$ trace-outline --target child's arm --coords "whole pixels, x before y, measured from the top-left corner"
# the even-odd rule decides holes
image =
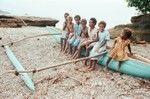
[[[71,31],[73,34],[74,32],[74,24],[72,24]]]
[[[113,45],[112,48],[114,48],[116,43],[117,43],[117,40],[115,40]]]
[[[128,49],[131,55],[132,55],[131,47],[129,43],[128,45]]]
[[[64,31],[66,27],[66,23],[64,21],[63,25],[63,29]]]
[[[96,36],[95,39],[90,42],[89,43],[89,44],[99,41],[99,31],[98,31],[95,36]]]

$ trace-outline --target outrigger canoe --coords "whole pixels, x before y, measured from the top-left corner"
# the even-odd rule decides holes
[[[5,50],[6,53],[9,59],[13,65],[16,69],[18,71],[25,71],[24,67],[23,67],[19,61],[18,61],[16,57],[13,53],[9,47],[10,46],[4,46]],[[33,82],[30,76],[26,73],[20,73],[21,78],[25,83],[30,90],[33,91],[35,90],[35,87]]]
[[[146,79],[150,79],[150,64],[136,59],[130,58],[128,60],[123,62],[120,68],[119,72],[130,75],[137,77],[146,78]],[[107,53],[103,55],[103,58],[99,59],[98,62],[99,65],[104,65],[105,67],[106,63],[106,62],[108,58],[108,54]],[[113,70],[116,70],[117,68],[118,62],[115,60],[113,60],[109,63],[108,68],[109,68]],[[54,27],[47,27],[48,31],[51,33],[60,33],[64,31],[58,29]],[[54,34],[53,39],[54,37],[56,42],[60,42],[60,39],[61,35],[55,35]]]

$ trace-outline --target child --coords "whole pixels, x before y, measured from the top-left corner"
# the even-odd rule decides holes
[[[78,48],[74,54],[73,56],[73,60],[74,59],[80,58],[78,57],[80,56],[82,47],[84,46],[89,37],[88,32],[88,27],[86,26],[87,22],[87,20],[86,19],[82,19],[81,22],[81,29],[80,40],[80,44],[79,42]]]
[[[132,33],[132,32],[129,28],[125,28],[120,36],[115,39],[114,45],[110,51],[109,52],[109,57],[106,63],[107,68],[109,63],[112,59],[118,60],[116,61],[119,61],[117,68],[117,72],[118,71],[120,67],[122,62],[128,59],[128,56],[125,50],[126,47],[128,47],[128,49],[131,55],[132,55],[130,44],[130,40]]]
[[[64,52],[66,53],[69,47],[69,41],[72,37],[74,34],[74,25],[72,21],[73,21],[73,18],[70,16],[68,16],[67,19],[67,24],[66,29],[68,37],[66,44],[66,46]]]
[[[64,32],[62,33],[61,42],[61,51],[64,51],[67,39],[67,34],[66,36],[67,29],[66,31],[67,24],[67,18],[69,15],[69,13],[65,13],[64,16],[65,20],[63,24],[63,29],[62,30],[66,32]]]
[[[68,54],[73,54],[75,51],[80,41],[81,25],[80,23],[81,17],[78,15],[77,14],[74,18],[74,19],[76,23],[75,25],[74,23],[74,33],[73,37],[69,40],[69,50]],[[73,52],[72,53],[72,51],[73,51]]]
[[[98,56],[99,57],[93,57],[93,56],[99,55],[103,56],[102,55],[106,53],[106,49],[107,41],[110,40],[110,35],[108,31],[106,29],[105,31],[106,23],[105,21],[101,21],[101,23],[100,21],[98,25],[99,27],[99,31],[97,32],[98,38],[98,40],[95,44],[90,53],[90,56],[88,57],[92,57],[94,58],[92,58],[90,59],[90,64],[87,68],[88,71],[92,71],[95,70],[98,58],[100,57]]]
[[[89,52],[93,47],[94,46],[96,41],[97,41],[98,37],[97,33],[98,31],[95,27],[95,26],[97,22],[98,21],[94,18],[91,18],[89,22],[89,26],[88,30],[89,40],[85,43],[86,51],[86,56],[85,54],[86,57],[89,56]],[[85,60],[84,63],[86,65],[87,65],[87,61],[89,60]]]

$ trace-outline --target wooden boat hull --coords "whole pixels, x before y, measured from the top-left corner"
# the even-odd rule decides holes
[[[10,46],[5,46],[4,49],[5,47],[5,51],[9,59],[13,65],[16,69],[18,71],[25,71],[24,67],[23,67],[19,61],[18,61],[16,57],[13,53],[9,47]],[[34,83],[33,82],[29,75],[26,73],[20,73],[21,78],[25,83],[30,90],[34,91],[35,89]]]
[[[145,78],[149,79],[150,77],[150,64],[143,62],[142,61],[130,58],[131,59],[127,59],[129,60],[123,62],[120,68],[119,72],[130,75],[138,77]],[[114,60],[113,60],[109,63],[108,68],[109,68],[113,70],[116,70],[118,63],[118,61]],[[108,55],[106,54],[102,57],[104,58],[99,59],[98,62],[99,65],[104,65],[105,67],[106,63],[107,59],[108,59]],[[60,32],[58,33],[62,32],[62,31],[56,28],[52,27],[50,28],[49,29],[50,33],[56,33]],[[58,42],[60,42],[60,39],[61,35],[58,35],[54,37],[58,39],[54,39]]]

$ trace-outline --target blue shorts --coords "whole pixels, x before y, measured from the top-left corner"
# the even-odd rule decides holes
[[[77,38],[76,39],[74,35],[72,38],[68,40],[68,41],[70,45],[75,47],[79,45],[80,41],[80,38],[79,37]]]

